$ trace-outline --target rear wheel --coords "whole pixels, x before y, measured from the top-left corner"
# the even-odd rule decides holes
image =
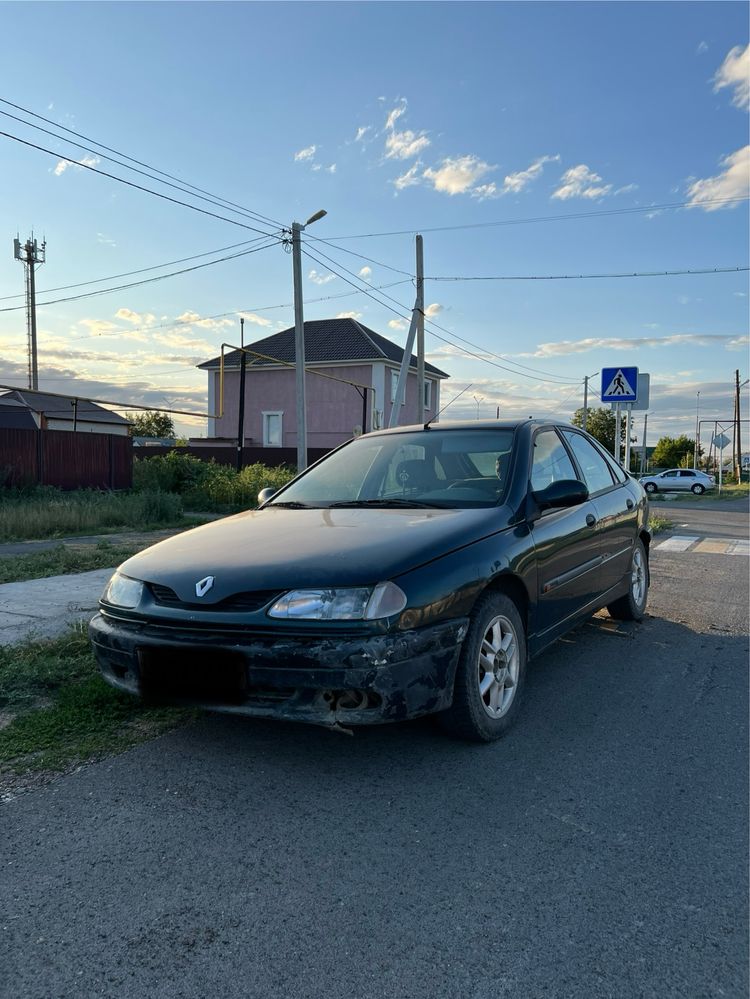
[[[457,669],[452,707],[438,716],[441,726],[452,734],[470,741],[487,742],[501,738],[512,725],[519,711],[526,667],[526,640],[525,629],[516,604],[503,593],[485,593],[477,602],[461,653]]]
[[[631,560],[631,567],[628,593],[608,606],[607,610],[613,618],[621,620],[633,620],[640,621],[644,617],[648,594],[648,587],[649,583],[647,558],[643,542],[639,538],[635,544]]]
[[[705,492],[705,488],[701,483],[696,483],[691,487],[691,491],[696,495],[701,495]]]
[[[657,492],[657,487],[654,483],[650,482],[645,484],[645,491],[650,494],[653,494]]]

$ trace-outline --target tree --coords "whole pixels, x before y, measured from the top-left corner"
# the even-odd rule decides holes
[[[674,438],[666,436],[659,439],[654,450],[651,460],[652,465],[661,468],[675,468],[685,463],[683,467],[692,466],[695,444],[695,440],[684,435]]]
[[[138,413],[128,413],[124,414],[131,424],[129,432],[131,436],[146,437],[172,438],[176,435],[172,418],[166,413],[145,411]]]
[[[607,408],[597,408],[588,410],[587,432],[597,440],[610,454],[614,454],[614,449],[616,425],[616,415],[614,410]],[[582,427],[584,410],[581,408],[576,410],[571,421],[575,426]],[[625,445],[625,421],[624,418],[621,422],[621,446]]]

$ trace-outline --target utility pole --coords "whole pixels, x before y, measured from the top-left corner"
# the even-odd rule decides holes
[[[399,425],[400,409],[405,399],[406,393],[406,387],[415,337],[419,326],[424,327],[424,307],[423,288],[418,283],[416,296],[400,369],[388,423],[389,428]],[[422,267],[422,237],[418,234],[416,238],[417,258],[417,273],[419,277]],[[423,411],[423,388],[418,388],[418,394],[421,398]],[[418,397],[416,413],[420,413],[420,400]],[[418,364],[417,380],[419,381],[419,355]],[[423,371],[423,346],[422,348],[422,373]]]
[[[588,386],[589,376],[585,376],[584,381],[584,396],[583,407],[582,428],[585,432],[587,429],[588,407]]]
[[[740,389],[739,374],[739,369],[735,370],[735,389],[736,427],[736,439],[737,461],[736,473],[737,475],[737,483],[741,484],[742,460],[741,435]]]
[[[238,415],[238,431],[236,461],[236,467],[237,473],[241,471],[243,464],[244,428],[245,392],[246,360],[246,354],[244,350],[244,317],[240,317],[241,337],[240,375],[239,384]]]
[[[645,473],[646,469],[647,425],[648,416],[646,412],[644,416],[644,424],[641,455],[641,474]]]
[[[699,416],[700,390],[697,392],[696,413],[696,431],[695,436],[694,459],[694,464],[693,466],[694,470],[698,468],[700,446],[699,445],[700,428]]]
[[[310,217],[304,225],[296,222],[292,223],[291,231],[292,239],[294,305],[295,319],[296,416],[297,430],[297,473],[303,472],[307,466],[307,436],[305,382],[305,350],[301,258],[301,234],[307,226],[328,214],[325,210],[320,210]]]
[[[46,258],[46,240],[39,246],[32,232],[31,236],[22,247],[18,236],[14,240],[14,257],[25,265],[25,274],[28,350],[28,388],[38,390],[37,326],[36,321],[35,283],[35,266],[43,264]]]
[[[425,420],[424,399],[425,394],[424,323],[424,287],[423,264],[423,238],[419,233],[416,237],[416,285],[417,299],[416,303],[417,313],[417,381],[418,385],[417,402],[417,424],[424,424]]]

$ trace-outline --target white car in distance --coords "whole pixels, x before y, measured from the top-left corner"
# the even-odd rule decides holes
[[[641,477],[640,481],[646,492],[652,495],[658,492],[691,491],[697,496],[715,487],[715,477],[694,469],[670,469],[655,475]]]

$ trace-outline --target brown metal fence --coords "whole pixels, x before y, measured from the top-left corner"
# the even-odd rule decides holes
[[[58,431],[0,428],[0,486],[18,487],[36,484],[50,485],[67,490],[81,488],[112,489],[126,489],[132,487],[132,460],[133,450],[131,438],[119,435]]]

